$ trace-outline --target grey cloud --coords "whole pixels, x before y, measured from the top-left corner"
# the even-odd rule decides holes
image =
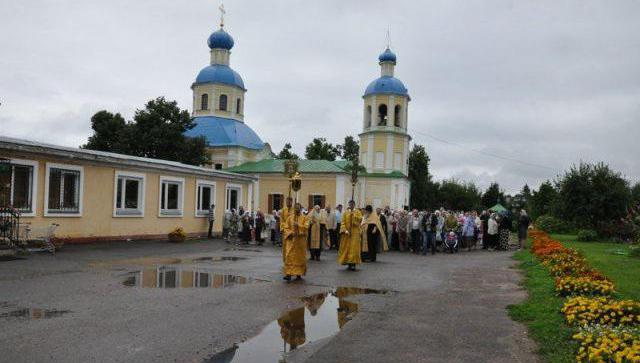
[[[323,136],[332,142],[340,142],[346,134],[357,135],[362,123],[362,94],[368,83],[380,74],[376,56],[384,49],[386,28],[390,26],[393,47],[398,55],[397,76],[405,82],[413,99],[409,112],[414,141],[426,145],[432,160],[432,170],[437,179],[455,177],[476,182],[483,188],[496,179],[511,193],[526,183],[535,186],[581,160],[607,162],[633,180],[640,180],[640,161],[637,144],[640,126],[640,3],[629,0],[610,2],[582,1],[373,1],[265,1],[227,0],[227,28],[237,41],[230,61],[248,86],[246,120],[276,151],[289,141],[300,154],[312,137]],[[36,0],[5,3],[0,18],[0,32],[9,35],[0,39],[0,125],[3,134],[76,146],[84,142],[90,133],[90,114],[104,108],[131,118],[135,109],[160,94],[178,101],[183,108],[191,108],[191,84],[198,71],[208,63],[207,35],[218,26],[217,5],[208,1],[62,1]],[[540,168],[489,157],[472,151],[479,150],[550,167]],[[431,139],[426,133],[462,145],[457,147]]]

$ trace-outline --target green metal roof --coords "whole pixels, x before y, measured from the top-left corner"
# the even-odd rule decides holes
[[[277,159],[266,159],[255,162],[249,162],[233,167],[224,170],[237,173],[283,173],[285,160]],[[335,162],[324,160],[310,160],[303,159],[298,160],[299,166],[299,171],[304,174],[305,173],[347,173]]]
[[[324,160],[315,160],[299,159],[299,170],[302,174],[309,173],[350,174],[345,168],[352,162],[346,160],[338,160],[334,161]],[[285,160],[277,159],[265,159],[260,161],[243,163],[243,164],[225,169],[225,171],[244,174],[257,173],[278,173],[282,174],[284,171],[284,164]],[[359,177],[386,178],[406,178],[400,171],[394,171],[390,173],[360,173]]]
[[[370,177],[391,178],[405,178],[405,176],[399,171],[393,171],[390,173],[363,173],[359,174],[360,176],[365,177]]]

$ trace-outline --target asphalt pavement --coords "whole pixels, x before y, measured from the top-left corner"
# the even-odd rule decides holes
[[[350,272],[336,264],[336,252],[324,252],[320,262],[309,261],[307,275],[303,282],[285,283],[280,274],[282,259],[279,249],[268,244],[264,246],[234,246],[218,240],[173,244],[165,242],[120,242],[66,247],[56,255],[36,254],[21,260],[0,262],[0,362],[233,362],[239,361],[242,349],[265,353],[254,360],[267,363],[274,359],[265,352],[276,349],[280,361],[300,362],[538,362],[534,347],[523,326],[508,319],[506,306],[524,300],[525,294],[518,284],[522,277],[510,252],[476,251],[423,256],[394,252],[378,255],[378,262],[364,264],[357,272]],[[287,344],[294,334],[282,328],[283,316],[305,305],[305,326],[302,340],[293,351]],[[384,294],[354,294],[338,301],[336,287],[377,289]],[[317,313],[301,299],[305,297],[320,296],[316,303]]]

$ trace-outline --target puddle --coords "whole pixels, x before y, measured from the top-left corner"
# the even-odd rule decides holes
[[[256,252],[260,253],[263,252],[262,250],[249,248],[239,247],[228,247],[223,250],[225,251],[237,251],[252,252]]]
[[[26,258],[13,255],[4,255],[0,256],[0,262],[12,261],[19,260],[25,260]]]
[[[204,256],[206,257],[186,258],[176,258],[154,257],[148,257],[128,259],[124,259],[90,263],[89,266],[94,267],[108,267],[112,268],[114,266],[142,266],[140,267],[163,265],[170,265],[191,264],[213,262],[223,262],[230,261],[232,262],[249,259],[247,257],[229,256]]]
[[[51,318],[58,317],[71,312],[72,311],[66,310],[61,310],[51,309],[51,310],[35,308],[20,308],[7,312],[0,313],[0,318],[11,318],[34,319],[46,319]],[[8,307],[8,304],[3,306],[4,307]]]
[[[366,294],[385,294],[389,291],[359,288],[340,287],[328,293],[324,293],[303,297],[304,306],[288,311],[276,320],[270,323],[257,335],[233,347],[216,354],[206,359],[205,363],[273,363],[284,362],[284,354],[308,343],[320,340],[334,335],[347,324],[358,311],[358,304],[344,299],[350,296]]]
[[[260,282],[267,282],[267,280],[257,279],[249,277],[227,274],[216,273],[207,269],[197,268],[184,268],[177,266],[160,266],[155,268],[149,268],[133,272],[123,281],[123,285],[130,287],[157,288],[228,288],[240,285],[250,284]]]
[[[247,257],[227,256],[215,256],[213,257],[202,257],[193,259],[194,262],[211,262],[230,261],[236,261],[245,260],[249,259]]]

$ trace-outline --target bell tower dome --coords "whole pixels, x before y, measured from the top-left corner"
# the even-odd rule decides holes
[[[394,74],[397,61],[396,55],[388,46],[378,57],[381,73],[380,77],[371,82],[366,89],[363,98],[364,102],[363,131],[359,134],[360,140],[360,162],[365,166],[367,173],[378,174],[402,173],[404,177],[408,175],[408,165],[409,143],[411,139],[407,132],[409,96],[408,91],[403,82],[396,78]]]

